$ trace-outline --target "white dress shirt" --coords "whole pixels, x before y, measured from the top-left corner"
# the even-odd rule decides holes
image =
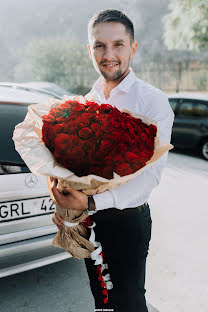
[[[141,80],[136,77],[132,69],[131,68],[129,74],[112,90],[108,99],[106,99],[103,92],[104,82],[103,78],[101,77],[96,81],[88,95],[89,98],[93,98],[98,104],[107,103],[120,109],[125,108],[140,115],[144,115],[156,121],[157,121],[158,135],[161,141],[164,142],[170,143],[174,114],[170,106],[167,95],[160,90]],[[114,207],[120,209],[139,206],[140,205],[147,201],[151,193],[152,189],[158,185],[160,181],[162,172],[166,164],[168,152],[166,152],[163,156],[143,172],[139,175],[130,181],[112,190],[106,191],[100,194],[93,195],[97,211]]]

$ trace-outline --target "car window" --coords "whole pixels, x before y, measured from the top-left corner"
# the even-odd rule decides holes
[[[194,115],[197,116],[204,117],[208,117],[208,103],[198,102],[197,103],[194,108]]]
[[[8,104],[0,104],[0,147],[1,145],[0,154],[0,163],[1,167],[0,174],[9,173],[14,173],[23,172],[21,168],[18,165],[25,167],[25,163],[16,151],[14,145],[12,138],[15,126],[19,123],[23,121],[27,112],[27,105]]]
[[[189,116],[196,117],[207,117],[208,115],[208,104],[202,102],[196,101],[187,100],[183,100],[183,101],[180,106],[179,113],[180,116],[189,117]]]
[[[186,100],[182,102],[179,109],[179,115],[182,116],[186,117],[193,116],[194,116],[194,105],[192,101],[186,101]]]
[[[172,109],[175,114],[177,103],[178,103],[177,99],[169,99],[169,102]]]

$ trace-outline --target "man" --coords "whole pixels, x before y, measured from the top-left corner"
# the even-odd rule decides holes
[[[95,232],[97,241],[101,242],[104,254],[104,260],[108,265],[108,273],[110,273],[113,289],[108,291],[109,297],[108,303],[104,305],[102,293],[93,261],[89,259],[85,261],[96,308],[103,312],[105,308],[115,312],[148,312],[145,297],[145,268],[151,234],[151,227],[152,223],[149,206],[147,202],[153,188],[158,185],[167,159],[167,153],[141,174],[129,182],[120,186],[113,190],[94,195],[89,201],[90,209],[97,211],[90,218],[96,222]],[[158,121],[158,134],[161,140],[169,143],[174,116],[166,95],[160,90],[137,78],[129,66],[131,59],[136,55],[137,43],[134,39],[134,31],[133,24],[126,15],[117,10],[106,10],[96,14],[90,21],[88,27],[89,44],[88,48],[94,67],[101,76],[93,86],[89,96],[99,103],[108,103],[115,106],[119,109],[124,108]],[[53,193],[60,206],[67,209],[73,209],[88,210],[88,197],[81,192],[73,190],[69,195],[63,196],[56,188],[57,181],[54,180]],[[63,221],[56,212],[53,217],[53,221],[59,228]]]

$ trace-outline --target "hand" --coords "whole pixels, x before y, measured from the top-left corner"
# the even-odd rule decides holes
[[[54,197],[57,203],[61,208],[75,210],[80,210],[84,211],[88,209],[88,196],[82,192],[77,190],[74,190],[70,188],[65,189],[70,193],[65,194],[61,193],[57,188],[58,180],[54,178],[51,178],[52,186],[51,190],[52,190]]]
[[[53,216],[52,219],[52,220],[54,223],[58,228],[60,230],[64,223],[64,219],[55,211]]]

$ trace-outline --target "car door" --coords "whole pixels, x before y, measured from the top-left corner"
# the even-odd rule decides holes
[[[195,114],[198,120],[199,136],[200,136],[199,139],[204,138],[208,136],[208,101],[200,100],[198,101],[197,102],[195,108]]]
[[[179,101],[179,105],[177,109],[176,116],[174,123],[174,137],[173,144],[174,144],[180,147],[187,148],[192,148],[198,144],[201,133],[200,128],[201,118],[197,113],[198,100],[188,99],[182,99]]]

